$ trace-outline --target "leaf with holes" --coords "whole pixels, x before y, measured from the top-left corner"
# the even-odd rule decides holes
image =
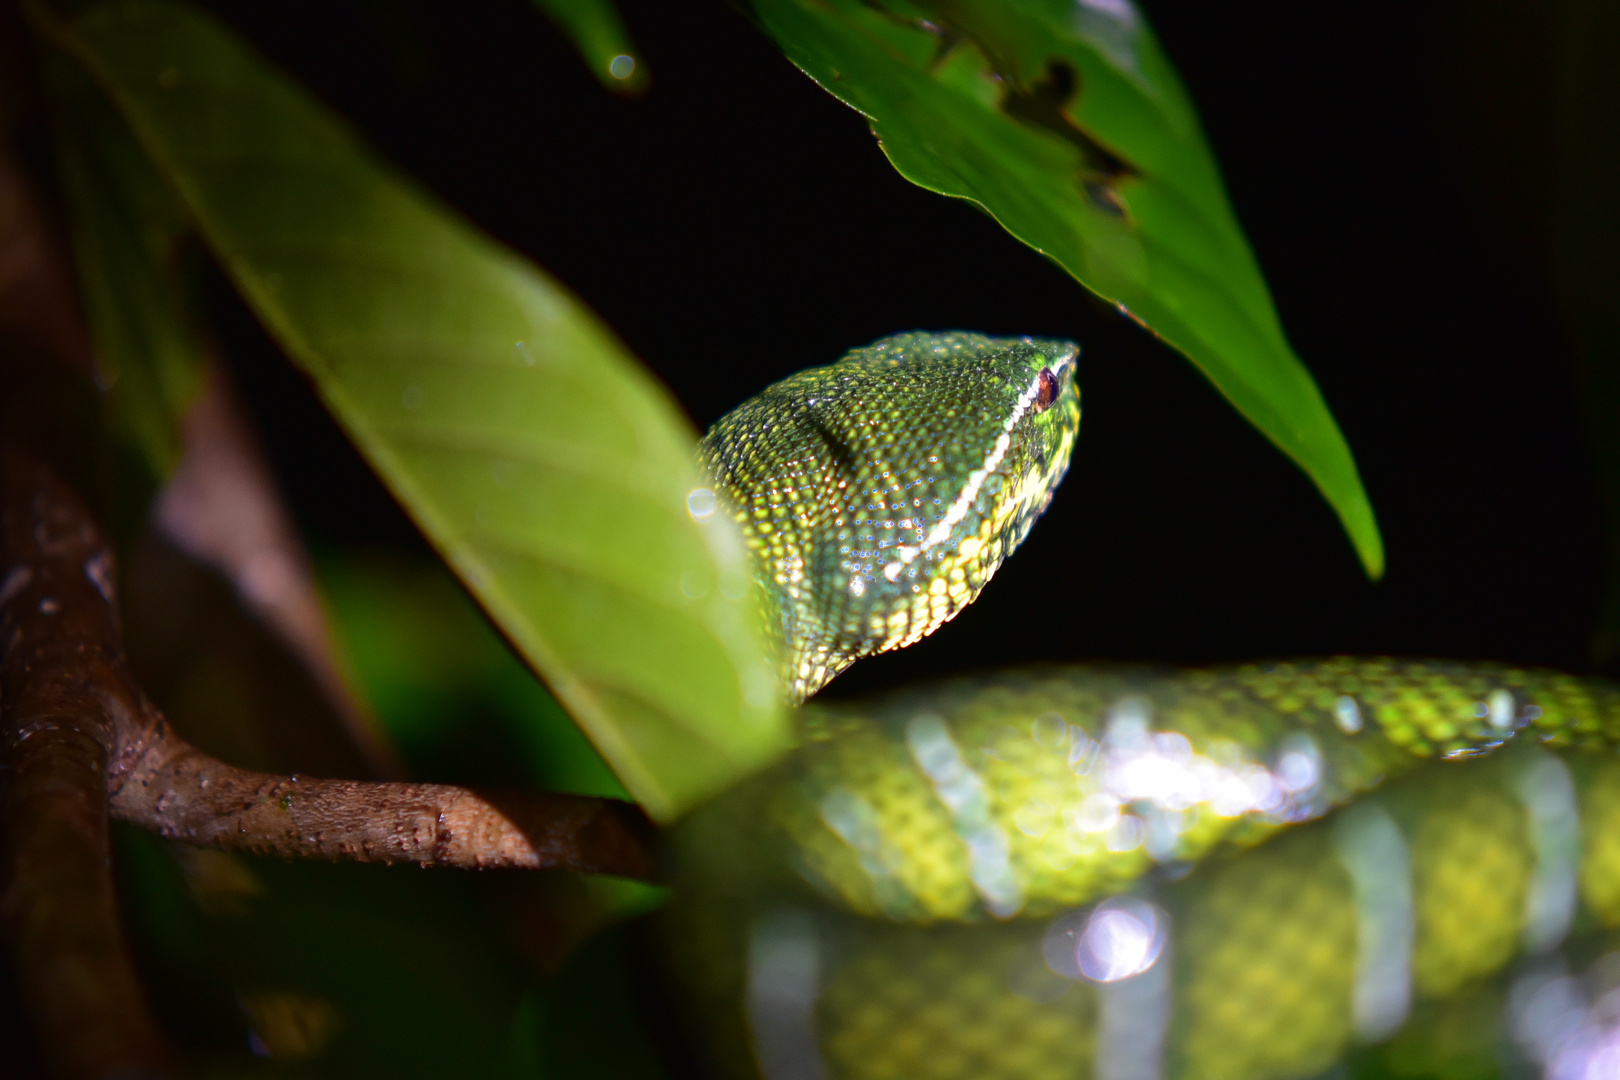
[[[1288,344],[1255,259],[1231,209],[1190,100],[1132,0],[750,0],[757,19],[793,62],[831,93],[867,117],[886,154],[900,173],[923,188],[974,201],[1022,241],[1051,257],[1080,281],[1190,358],[1241,413],[1306,471],[1337,512],[1370,575],[1383,573],[1382,539],[1351,453],[1314,380]]]
[[[749,608],[747,554],[729,521],[689,513],[688,496],[701,482],[694,460],[695,434],[666,392],[577,300],[533,266],[479,233],[376,157],[349,128],[210,17],[177,3],[135,2],[98,7],[70,21],[40,18],[45,34],[84,65],[111,99],[258,317],[313,380],[332,411],[447,560],[591,737],[631,793],[664,819],[756,768],[785,745],[786,727],[771,666]]]

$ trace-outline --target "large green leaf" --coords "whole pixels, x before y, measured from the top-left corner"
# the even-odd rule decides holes
[[[1305,470],[1334,507],[1372,577],[1383,573],[1383,543],[1351,454],[1311,375],[1289,347],[1253,254],[1235,219],[1191,102],[1132,0],[750,0],[760,22],[792,61],[832,94],[864,114],[896,170],[919,186],[977,203],[1019,239],[1051,257],[1085,285],[1189,357],[1241,413]]]
[[[38,19],[50,38],[85,65],[121,112],[146,152],[184,201],[208,244],[269,330],[314,380],[327,404],[441,552],[591,737],[632,794],[664,819],[771,758],[787,737],[777,689],[749,607],[746,552],[722,514],[694,519],[687,498],[702,482],[693,460],[695,434],[665,391],[576,299],[531,265],[479,233],[378,159],[349,128],[209,17],[176,3],[136,2],[102,6],[72,20]]]

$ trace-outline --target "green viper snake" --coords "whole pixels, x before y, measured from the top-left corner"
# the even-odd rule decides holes
[[[1483,664],[1332,658],[1191,670],[1070,665],[955,679],[865,702],[805,705],[793,755],[690,817],[671,838],[676,899],[661,917],[668,958],[714,1054],[733,1075],[782,1080],[1329,1078],[1620,1078],[1620,686],[1562,674]],[[772,386],[717,423],[702,442],[702,460],[752,548],[786,683],[801,701],[857,657],[917,641],[973,599],[1044,509],[1066,468],[1080,420],[1074,345],[1048,341],[912,333],[889,338]]]

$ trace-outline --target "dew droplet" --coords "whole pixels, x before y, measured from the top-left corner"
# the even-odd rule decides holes
[[[711,489],[699,487],[689,492],[687,499],[687,507],[690,515],[694,520],[701,521],[709,519],[714,513],[717,507],[717,496]]]

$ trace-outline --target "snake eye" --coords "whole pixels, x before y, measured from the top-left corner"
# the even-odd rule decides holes
[[[1038,376],[1038,389],[1033,404],[1034,412],[1042,412],[1052,405],[1059,393],[1059,381],[1050,368],[1043,367]]]

